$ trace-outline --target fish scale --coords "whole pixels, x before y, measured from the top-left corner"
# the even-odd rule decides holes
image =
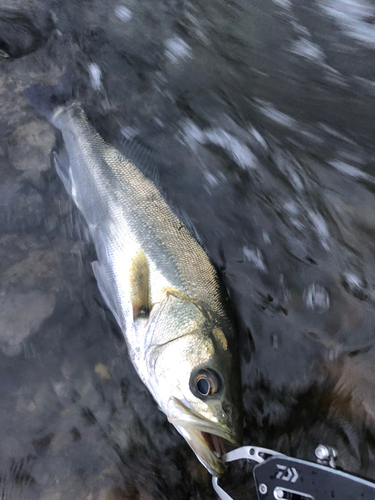
[[[223,461],[213,451],[221,449],[218,438],[239,445],[242,433],[240,372],[235,339],[235,330],[228,311],[227,300],[215,270],[205,251],[170,207],[155,184],[145,177],[137,165],[105,142],[90,125],[79,103],[56,107],[53,93],[57,89],[35,86],[28,89],[27,94],[33,105],[61,131],[69,158],[69,164],[64,163],[55,155],[56,168],[66,188],[87,222],[96,250],[98,260],[93,263],[93,269],[101,293],[107,305],[112,311],[125,337],[129,355],[139,375],[168,419],[186,440],[202,463],[212,474],[219,475],[224,471]]]
[[[76,195],[75,201],[88,222],[96,217],[102,225],[107,224],[109,218],[116,229],[111,236],[105,236],[104,241],[107,246],[112,242],[111,252],[129,253],[129,241],[135,234],[137,241],[150,260],[165,278],[160,283],[152,281],[151,286],[153,295],[157,297],[164,286],[173,286],[187,294],[192,294],[197,300],[210,304],[210,309],[220,315],[224,314],[216,273],[205,252],[168,206],[157,188],[131,162],[126,160],[119,152],[107,145],[88,123],[78,105],[73,105],[59,112],[53,122],[63,133],[64,141],[68,151],[80,151],[73,155],[71,162],[72,176],[79,184],[86,182],[90,187],[91,198],[85,192]],[[94,191],[98,191],[96,212],[93,211],[91,199]],[[93,170],[91,157],[102,158],[102,162],[96,164]],[[101,237],[100,227],[97,228],[94,241]],[[84,180],[78,180],[79,175],[84,176]],[[176,249],[176,240],[179,245]],[[91,177],[91,182],[86,180]]]

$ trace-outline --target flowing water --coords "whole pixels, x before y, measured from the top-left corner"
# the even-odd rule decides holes
[[[215,499],[207,472],[156,406],[128,360],[122,336],[100,296],[90,266],[93,254],[85,227],[56,174],[50,158],[58,140],[55,130],[35,113],[22,93],[26,87],[36,83],[53,84],[68,68],[74,77],[80,100],[95,128],[119,149],[125,138],[137,137],[150,147],[156,164],[153,173],[171,201],[188,215],[225,281],[237,319],[242,367],[245,443],[272,448],[292,456],[312,460],[319,442],[336,447],[342,468],[375,479],[375,333],[375,179],[374,174],[375,88],[375,5],[373,0],[220,0],[1,0],[0,21],[0,488],[2,499],[48,500]],[[255,498],[249,463],[230,469],[226,480],[235,499]]]

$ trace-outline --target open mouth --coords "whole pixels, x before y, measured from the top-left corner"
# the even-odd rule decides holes
[[[197,428],[199,424],[198,422],[196,428],[193,423],[189,426],[183,426],[174,424],[178,431],[180,432],[194,452],[199,460],[211,474],[218,477],[222,475],[225,469],[222,457],[225,455],[227,446],[233,446],[235,443],[234,439],[228,439],[230,433],[227,433],[221,429],[217,429],[217,432],[223,435],[215,434],[202,429]]]
[[[224,471],[224,464],[221,458],[226,452],[226,446],[231,445],[239,445],[237,437],[228,426],[210,421],[185,405],[177,399],[171,398],[168,408],[168,419],[185,439],[200,461],[213,476],[220,476]]]
[[[202,431],[201,434],[203,438],[206,442],[209,448],[212,452],[216,454],[217,457],[222,457],[226,452],[225,446],[226,444],[225,440],[222,437]]]

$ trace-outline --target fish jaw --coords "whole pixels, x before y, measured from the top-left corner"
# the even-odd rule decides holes
[[[221,457],[225,452],[224,447],[224,440],[236,446],[240,445],[240,439],[226,425],[213,422],[203,417],[176,398],[172,397],[169,401],[167,415],[169,422],[173,424],[179,432],[185,439],[196,455],[199,460],[210,473],[214,476],[220,477],[224,471],[224,464]]]
[[[224,470],[224,464],[220,457],[217,456],[210,448],[202,432],[192,429],[187,429],[183,427],[175,425],[175,426],[178,431],[185,439],[191,448],[194,452],[198,459],[207,470],[214,476],[219,477],[223,474]]]

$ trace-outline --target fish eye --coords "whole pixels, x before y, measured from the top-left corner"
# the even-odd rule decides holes
[[[215,394],[219,391],[220,387],[220,380],[218,374],[210,370],[200,370],[196,375],[195,382],[195,386],[197,391],[200,396],[211,396]]]

